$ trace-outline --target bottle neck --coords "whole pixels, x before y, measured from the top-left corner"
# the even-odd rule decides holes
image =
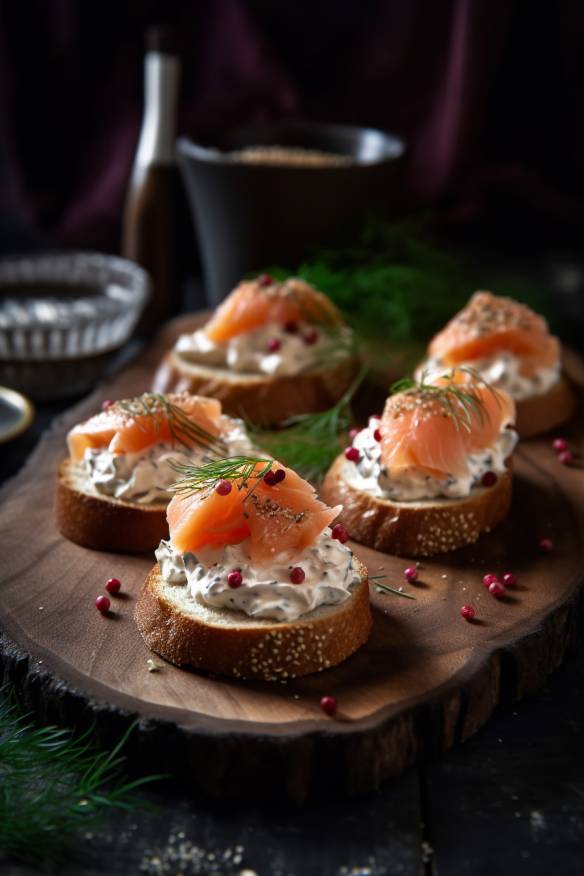
[[[153,52],[148,52],[145,57],[144,78],[144,114],[135,165],[142,167],[153,164],[166,165],[175,163],[174,145],[176,134],[176,119],[180,63],[176,56]]]

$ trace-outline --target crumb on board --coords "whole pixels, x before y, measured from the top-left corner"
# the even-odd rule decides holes
[[[158,662],[151,658],[147,659],[147,668],[148,672],[158,672],[163,668],[162,664]]]

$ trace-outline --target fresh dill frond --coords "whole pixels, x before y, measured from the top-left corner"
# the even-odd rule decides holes
[[[341,449],[342,440],[353,421],[351,406],[351,402],[366,374],[366,369],[362,368],[354,381],[335,405],[321,413],[297,415],[284,422],[281,429],[275,430],[260,429],[250,422],[246,425],[255,443],[308,480],[318,482],[326,472]]]
[[[147,806],[135,793],[139,788],[163,777],[154,775],[128,781],[123,778],[124,758],[122,752],[135,726],[130,727],[110,752],[100,750],[90,742],[90,731],[80,736],[53,726],[37,727],[29,717],[21,715],[6,689],[0,691],[0,853],[29,862],[57,861],[62,859],[75,835],[101,824],[114,809],[133,810]]]
[[[413,378],[405,377],[393,382],[389,389],[390,395],[406,392],[411,390],[418,389],[420,385]]]
[[[415,601],[416,597],[399,589],[391,587],[390,585],[383,583],[381,579],[385,578],[387,575],[379,575],[377,576],[369,577],[369,581],[374,583],[375,588],[379,591],[390,593]]]
[[[494,271],[490,261],[486,264],[450,251],[435,241],[432,231],[433,217],[426,213],[411,216],[399,221],[389,221],[373,216],[357,227],[348,230],[345,238],[331,245],[318,247],[291,270],[281,266],[266,266],[265,271],[281,281],[292,275],[299,277],[329,296],[369,350],[375,341],[386,351],[389,345],[407,350],[413,344],[424,345],[465,304],[474,289],[499,289],[549,316],[554,317],[552,303],[543,287]]]
[[[165,395],[156,393],[146,393],[132,399],[120,400],[113,404],[126,415],[136,418],[145,416],[152,419],[156,431],[160,428],[162,418],[167,421],[173,441],[189,450],[195,445],[202,447],[211,453],[220,456],[224,454],[226,448],[222,439],[206,430],[188,417],[185,411],[177,405],[171,402]]]
[[[471,431],[475,417],[482,426],[489,417],[484,401],[476,390],[477,383],[488,390],[500,406],[500,394],[472,368],[465,366],[460,366],[434,378],[443,382],[438,384],[427,382],[427,372],[423,370],[419,380],[404,378],[393,383],[390,388],[390,395],[401,393],[420,394],[436,402],[442,409],[445,415],[452,419],[457,429]],[[465,373],[471,377],[472,383],[463,384],[457,383],[455,379],[457,373]]]
[[[272,466],[274,460],[263,457],[237,456],[215,460],[201,465],[182,463],[173,460],[169,460],[169,465],[183,477],[170,486],[170,490],[180,495],[186,495],[199,492],[212,490],[220,481],[241,481],[241,486],[245,488],[250,480],[259,480],[265,476]]]

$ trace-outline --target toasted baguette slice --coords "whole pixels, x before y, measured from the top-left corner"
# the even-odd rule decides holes
[[[154,550],[163,538],[168,538],[168,525],[166,519],[166,503],[147,505],[127,502],[99,494],[88,481],[82,468],[66,458],[59,466],[56,496],[56,516],[58,530],[68,539],[86,548],[127,553],[141,553]]]
[[[217,399],[221,402],[225,413],[244,418],[258,426],[272,426],[299,414],[323,411],[335,404],[351,384],[357,370],[357,361],[352,357],[347,357],[325,368],[313,372],[291,376],[274,376],[236,372],[222,368],[205,366],[188,360],[175,350],[171,350],[163,359],[154,377],[153,391],[163,393],[184,391]]]
[[[569,382],[561,375],[558,380],[546,393],[516,402],[516,429],[522,438],[532,437],[550,430],[566,422],[573,416],[576,406],[576,398]]]
[[[355,652],[368,638],[372,624],[370,608],[367,569],[359,562],[360,579],[350,597],[341,604],[321,607],[293,622],[282,623],[267,619],[254,619],[241,612],[212,607],[191,597],[185,585],[169,584],[161,578],[158,564],[153,568],[144,584],[135,608],[135,619],[139,630],[150,649],[176,665],[187,665],[215,673],[239,678],[275,681],[297,677],[317,672],[338,664]]]
[[[410,502],[398,502],[379,498],[357,489],[346,481],[343,475],[346,463],[342,454],[335,461],[327,474],[320,492],[321,498],[329,504],[343,504],[341,519],[353,539],[387,553],[411,557],[427,557],[459,548],[474,543],[483,532],[488,532],[507,515],[511,500],[512,476],[509,468],[492,487],[474,487],[469,497],[462,498],[440,498]]]

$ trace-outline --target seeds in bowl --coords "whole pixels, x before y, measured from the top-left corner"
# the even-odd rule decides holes
[[[248,146],[241,150],[230,152],[232,160],[245,163],[305,167],[340,166],[348,166],[355,163],[351,156],[319,150],[293,146],[264,146],[259,145],[255,146]]]

